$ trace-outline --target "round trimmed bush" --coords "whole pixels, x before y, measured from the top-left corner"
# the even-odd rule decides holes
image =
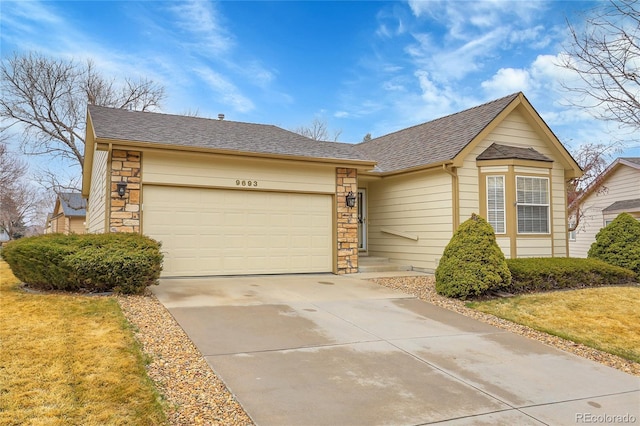
[[[471,296],[479,296],[491,291],[509,286],[511,282],[511,275],[504,255],[497,243],[493,229],[487,221],[474,213],[471,218],[461,224],[446,247],[436,271],[436,291],[443,296],[466,299]]]
[[[596,258],[613,265],[629,269],[633,271],[640,277],[640,222],[627,213],[621,213],[608,225],[600,230],[596,236],[596,241],[592,244],[588,253],[588,258]]]

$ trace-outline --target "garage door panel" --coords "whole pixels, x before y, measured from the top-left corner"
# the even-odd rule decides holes
[[[182,276],[314,272],[330,272],[332,268],[332,200],[330,195],[191,188],[174,188],[146,185],[144,190],[143,230],[145,234],[162,241],[165,258],[163,276]]]

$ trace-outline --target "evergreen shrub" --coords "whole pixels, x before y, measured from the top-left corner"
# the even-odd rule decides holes
[[[511,274],[507,266],[505,256],[497,243],[493,229],[487,221],[474,213],[471,218],[461,224],[444,250],[443,255],[436,270],[436,290],[439,294],[449,297],[465,299],[469,297],[478,296],[507,287],[511,282]]]
[[[138,234],[128,233],[111,233],[109,234],[93,234],[73,235],[52,234],[20,239],[7,244],[2,251],[2,258],[8,263],[16,277],[33,288],[51,290],[97,292],[112,291],[128,294],[141,294],[147,286],[156,284],[161,272],[163,256],[160,250],[160,243],[150,238]]]
[[[633,271],[640,276],[640,222],[627,213],[621,213],[608,225],[600,230],[596,236],[596,241],[592,244],[588,253],[588,258],[598,259],[608,263],[614,265],[629,269]]]
[[[572,258],[528,258],[506,259],[512,276],[512,283],[505,291],[516,294],[521,293],[544,291],[574,288],[581,288],[611,285],[623,285],[635,282],[635,275],[633,271],[606,263],[596,259]]]

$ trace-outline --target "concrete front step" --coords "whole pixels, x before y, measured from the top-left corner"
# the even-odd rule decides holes
[[[403,271],[410,271],[412,270],[411,266],[403,265],[390,262],[389,258],[378,257],[370,256],[360,256],[358,259],[358,271],[362,273],[371,272]]]

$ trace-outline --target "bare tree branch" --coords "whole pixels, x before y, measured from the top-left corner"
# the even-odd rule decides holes
[[[107,79],[98,73],[92,60],[83,65],[76,62],[49,58],[36,53],[16,54],[2,62],[0,69],[0,89],[2,93],[0,100],[0,118],[19,128],[22,132],[21,150],[28,155],[39,155],[62,159],[82,167],[84,160],[84,126],[87,103],[118,108],[127,108],[145,111],[158,108],[165,95],[163,87],[147,79],[134,80],[126,79],[121,83]]]
[[[300,126],[292,130],[294,132],[314,140],[321,141],[325,141],[329,140],[329,131],[327,122],[325,120],[321,120],[315,117],[309,126]],[[333,132],[333,136],[332,141],[337,142],[343,130],[338,130]]]
[[[602,173],[604,172],[613,156],[622,149],[621,143],[613,143],[611,144],[585,144],[579,147],[577,151],[573,153],[574,158],[581,167],[583,171],[583,175],[570,181],[567,186],[568,204],[568,216],[573,219],[568,230],[570,233],[578,228],[585,213],[580,198],[586,191],[601,193],[605,193],[609,190],[604,184],[602,177]]]
[[[0,229],[6,231],[10,239],[15,239],[24,236],[27,230],[27,224],[35,220],[41,210],[43,203],[42,193],[25,179],[27,170],[26,164],[10,153],[7,146],[4,142],[0,142]]]
[[[587,19],[585,29],[580,32],[568,22],[571,40],[559,64],[563,68],[573,71],[578,78],[578,83],[563,82],[563,86],[575,97],[571,103],[575,106],[587,109],[598,119],[617,122],[635,129],[640,129],[640,4],[633,0],[610,0],[607,4],[595,9]]]

